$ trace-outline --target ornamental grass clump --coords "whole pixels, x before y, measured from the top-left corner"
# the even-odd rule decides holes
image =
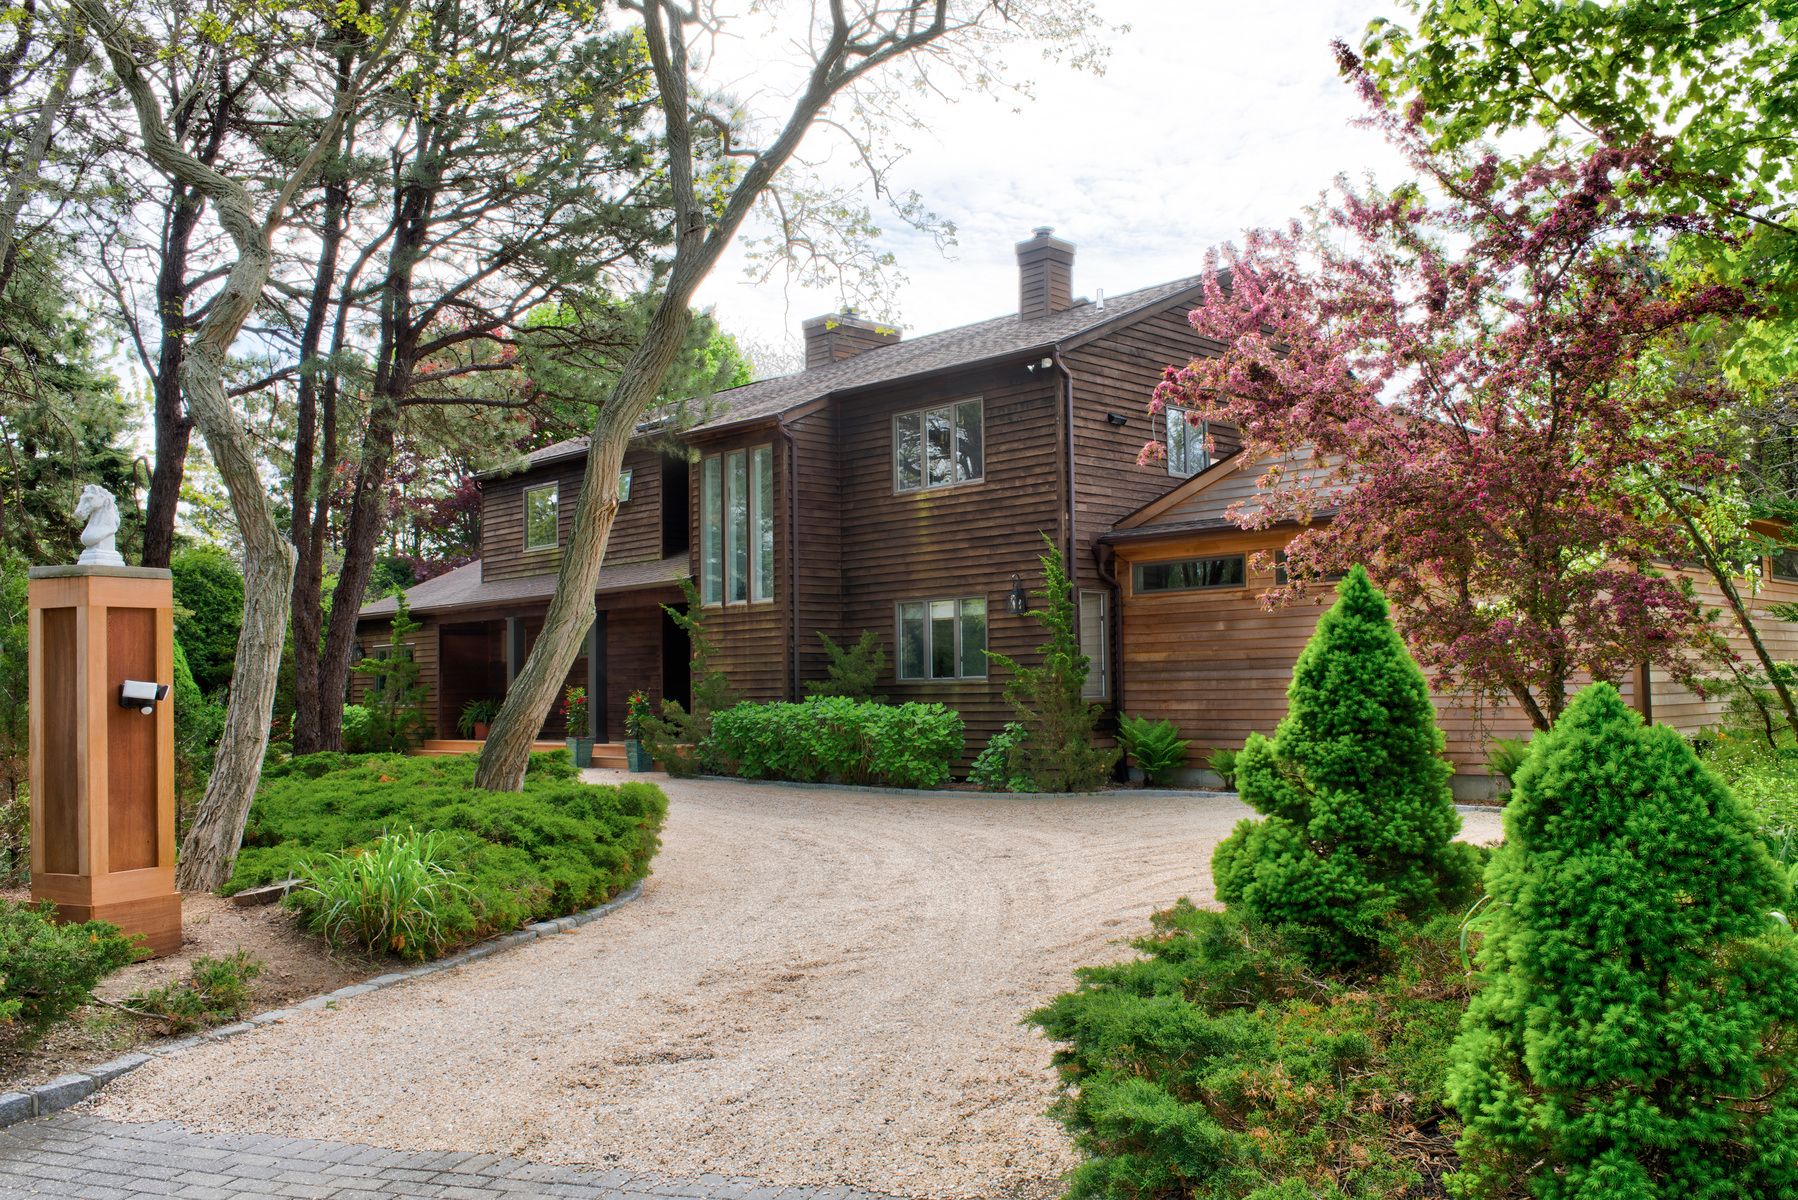
[[[440,954],[448,938],[445,917],[450,901],[465,889],[442,862],[447,855],[446,837],[437,831],[421,833],[410,828],[403,833],[385,833],[369,846],[302,862],[298,872],[302,883],[294,902],[306,912],[307,925],[333,945],[420,959]]]
[[[1506,839],[1485,875],[1493,905],[1478,958],[1486,981],[1472,1002],[1454,1049],[1447,1091],[1465,1121],[1453,1194],[1467,1198],[1526,1194],[1545,1200],[1730,1200],[1798,1196],[1798,942],[1769,912],[1789,905],[1789,889],[1736,799],[1673,730],[1644,724],[1609,685],[1594,684],[1580,693],[1553,730],[1534,739],[1505,814]]]
[[[1266,819],[1243,821],[1215,852],[1212,867],[1220,900],[1280,929],[1285,939],[1323,967],[1345,969],[1369,963],[1392,943],[1397,920],[1424,918],[1466,898],[1474,885],[1478,852],[1453,840],[1460,827],[1449,785],[1451,774],[1424,677],[1389,621],[1387,603],[1358,566],[1340,583],[1338,601],[1322,618],[1296,665],[1288,692],[1289,708],[1273,739],[1252,734],[1236,760],[1238,793]]]

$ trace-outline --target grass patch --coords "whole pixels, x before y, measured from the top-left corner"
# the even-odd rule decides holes
[[[446,950],[534,921],[571,913],[603,902],[648,874],[668,802],[654,784],[591,785],[581,782],[565,750],[533,755],[523,792],[488,792],[472,786],[476,758],[324,754],[305,756],[266,769],[226,894],[304,874],[305,865],[331,855],[372,849],[384,835],[420,830],[437,832],[434,859],[458,885],[439,896],[437,949]],[[298,892],[291,899],[313,923],[325,919],[322,893]]]

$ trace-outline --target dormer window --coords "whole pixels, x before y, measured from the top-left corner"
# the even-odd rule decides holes
[[[979,398],[898,414],[893,423],[894,491],[904,493],[979,481],[984,477],[983,403]]]
[[[1170,476],[1190,477],[1205,469],[1210,463],[1207,447],[1208,425],[1202,421],[1195,423],[1188,419],[1188,410],[1170,406],[1165,409],[1167,428],[1167,465]]]
[[[551,483],[526,488],[524,492],[524,517],[525,551],[554,550],[559,544],[558,510],[559,506],[559,483]]]

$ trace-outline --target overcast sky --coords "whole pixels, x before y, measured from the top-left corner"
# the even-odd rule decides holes
[[[1404,177],[1402,164],[1375,132],[1354,126],[1359,102],[1336,72],[1329,44],[1338,35],[1354,45],[1371,17],[1393,12],[1383,0],[1104,0],[1106,17],[1132,26],[1114,39],[1110,64],[1102,77],[1041,63],[1020,52],[1013,58],[1036,82],[1037,98],[1017,111],[986,96],[968,95],[925,111],[930,131],[908,136],[914,151],[894,176],[957,226],[958,242],[946,259],[933,242],[888,219],[886,237],[909,280],[898,296],[899,312],[867,314],[898,321],[910,336],[1017,311],[1014,245],[1042,224],[1076,245],[1075,293],[1113,295],[1198,271],[1206,248],[1236,239],[1244,228],[1285,223],[1343,173],[1390,183]],[[799,320],[837,309],[837,294],[746,282],[739,252],[723,261],[699,294],[728,330],[755,344],[796,347]]]

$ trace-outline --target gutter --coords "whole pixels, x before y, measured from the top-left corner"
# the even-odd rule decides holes
[[[1075,458],[1074,400],[1074,382],[1072,374],[1062,359],[1060,346],[1058,342],[1050,348],[1050,357],[1054,367],[1062,377],[1065,402],[1066,453],[1064,461],[1066,492],[1064,564],[1069,573],[1070,584],[1077,592],[1076,529],[1077,500]]]

